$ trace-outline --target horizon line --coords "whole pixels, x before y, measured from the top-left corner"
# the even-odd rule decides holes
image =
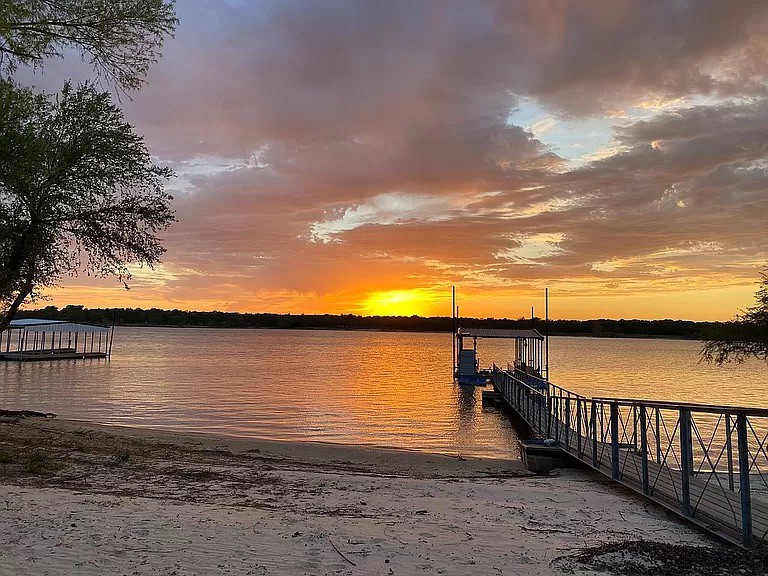
[[[352,316],[362,318],[399,318],[406,319],[415,318],[427,320],[432,319],[451,319],[451,316],[444,315],[440,316],[405,315],[378,315],[364,314],[352,312],[336,313],[319,312],[314,313],[274,312],[264,311],[252,312],[217,310],[194,310],[178,308],[164,308],[152,307],[148,308],[136,307],[91,307],[81,304],[69,304],[63,307],[51,306],[40,308],[18,310],[18,314],[43,312],[47,308],[54,308],[58,311],[62,311],[67,308],[81,308],[85,310],[157,310],[165,312],[171,312],[176,311],[186,313],[211,314],[264,315],[285,316],[324,316],[337,317]],[[709,323],[732,323],[735,319],[723,320],[695,320],[680,318],[613,318],[607,317],[580,319],[572,318],[550,318],[550,321],[585,322],[606,321],[677,322],[689,322],[698,324]],[[457,319],[478,320],[521,321],[530,321],[531,317],[496,317],[462,316]],[[545,322],[544,318],[534,315],[534,321]]]

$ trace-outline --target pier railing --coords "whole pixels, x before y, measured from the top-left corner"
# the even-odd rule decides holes
[[[622,483],[720,536],[748,547],[768,546],[768,409],[613,398],[588,398],[528,374],[509,369],[503,370],[493,366],[493,382],[495,387],[538,436],[554,439],[558,446],[593,468]]]

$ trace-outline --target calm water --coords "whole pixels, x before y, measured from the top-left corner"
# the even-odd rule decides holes
[[[497,457],[517,457],[516,435],[504,414],[480,408],[480,390],[458,388],[451,380],[451,343],[450,334],[153,328],[117,328],[112,361],[97,360],[38,363],[0,363],[0,406],[13,409],[21,408],[55,412],[61,417],[180,430],[226,433],[260,438],[313,440],[393,446],[422,450]],[[687,341],[552,337],[550,343],[552,380],[582,394],[768,406],[768,369],[760,362],[722,369],[698,363],[699,343]],[[504,364],[511,358],[501,340],[480,343],[480,362]]]

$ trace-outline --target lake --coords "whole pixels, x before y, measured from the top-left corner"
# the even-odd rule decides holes
[[[0,407],[55,412],[62,418],[85,419],[97,422],[285,440],[308,440],[388,446],[456,454],[506,458],[517,458],[517,437],[505,413],[480,408],[480,389],[458,387],[451,380],[451,334],[290,330],[256,330],[117,327],[112,359],[23,363],[0,362]],[[762,406],[768,405],[768,368],[760,362],[722,368],[698,363],[698,341],[554,337],[550,338],[550,368],[553,381],[581,394]],[[480,341],[478,354],[483,365],[512,361],[507,341]]]

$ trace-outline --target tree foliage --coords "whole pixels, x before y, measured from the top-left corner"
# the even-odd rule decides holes
[[[109,324],[115,322],[120,325],[233,328],[327,329],[426,332],[451,332],[453,324],[452,317],[388,316],[363,316],[351,314],[292,314],[173,310],[129,308],[87,308],[81,305],[69,305],[60,309],[54,306],[20,312],[19,316],[25,318],[40,318],[97,324]],[[549,334],[556,335],[611,337],[701,339],[704,332],[721,325],[720,323],[673,320],[621,320],[599,319],[595,320],[549,320]],[[544,320],[539,318],[508,319],[504,318],[461,318],[461,326],[466,327],[507,329],[524,329],[535,328],[544,333]]]
[[[742,363],[750,357],[761,359],[768,362],[768,266],[761,274],[759,288],[755,296],[756,304],[745,312],[736,316],[733,323],[710,331],[706,336],[706,340],[701,353],[704,360],[721,365],[730,362]]]
[[[136,134],[106,93],[100,93],[90,84],[74,87],[68,83],[58,95],[39,95],[6,81],[0,81],[0,314],[0,330],[9,321],[26,298],[37,294],[40,288],[52,285],[64,274],[74,275],[81,271],[100,276],[116,275],[123,282],[130,278],[129,263],[153,266],[164,251],[157,236],[174,220],[170,196],[163,189],[172,172],[153,163],[142,138]]]
[[[8,75],[19,65],[39,66],[46,58],[63,55],[66,50],[74,48],[80,52],[82,59],[88,59],[98,74],[124,90],[133,90],[141,86],[150,66],[158,60],[164,37],[173,33],[177,22],[173,0],[0,0],[0,74]]]

